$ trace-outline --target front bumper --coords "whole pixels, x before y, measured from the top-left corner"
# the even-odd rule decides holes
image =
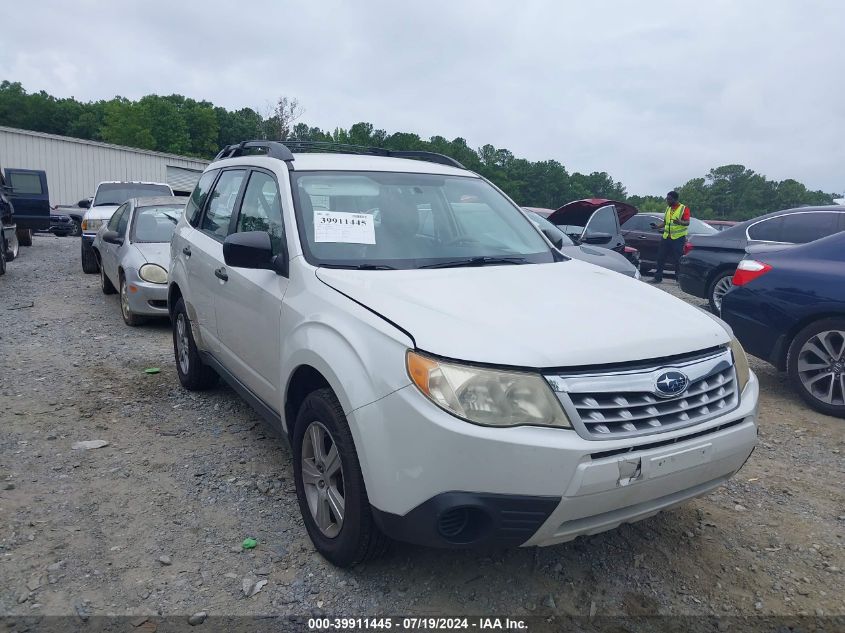
[[[610,529],[621,524],[639,520],[714,489],[735,474],[747,460],[756,443],[758,383],[753,373],[736,410],[701,424],[670,432],[627,439],[599,441],[582,439],[575,431],[537,427],[491,428],[466,423],[437,408],[411,385],[348,414],[375,519],[387,534],[399,540],[446,547],[500,545],[547,546]],[[466,525],[464,532],[454,526]]]
[[[167,301],[168,290],[166,284],[154,284],[141,280],[136,269],[126,269],[125,273],[130,311],[135,314],[146,316],[168,316]]]

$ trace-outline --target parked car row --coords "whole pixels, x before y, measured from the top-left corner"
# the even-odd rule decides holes
[[[390,538],[439,547],[550,545],[643,518],[719,486],[742,467],[755,445],[758,384],[741,347],[724,323],[661,291],[636,281],[639,273],[620,252],[621,223],[614,207],[599,203],[594,213],[564,214],[571,234],[531,211],[520,209],[495,187],[447,156],[332,145],[310,153],[313,144],[255,141],[225,148],[204,172],[182,213],[181,200],[136,192],[102,210],[100,188],[83,229],[91,237],[88,269],[97,268],[103,293],[119,292],[122,317],[132,326],[146,314],[167,314],[172,321],[175,368],[184,389],[209,389],[222,377],[292,446],[295,486],[305,527],[317,550],[335,565],[349,566],[380,554]],[[687,324],[671,334],[638,325],[663,320]]]

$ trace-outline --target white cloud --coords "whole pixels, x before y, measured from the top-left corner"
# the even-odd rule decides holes
[[[845,107],[845,37],[845,5],[835,2],[749,1],[697,3],[610,1],[570,4],[524,0],[519,3],[435,0],[413,3],[384,0],[361,1],[166,2],[159,0],[129,4],[90,0],[72,5],[55,1],[15,5],[15,29],[6,29],[0,48],[1,77],[22,82],[26,88],[85,99],[180,93],[230,108],[253,107],[261,110],[281,94],[298,97],[307,110],[303,120],[328,129],[366,120],[383,129],[465,137],[472,146],[490,143],[531,159],[555,158],[574,171],[606,170],[634,193],[661,193],[720,164],[738,162],[776,179],[795,177],[814,189],[845,190]]]

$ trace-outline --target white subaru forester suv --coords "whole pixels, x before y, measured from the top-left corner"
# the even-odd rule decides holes
[[[221,376],[291,443],[297,495],[306,529],[317,550],[335,565],[349,566],[380,553],[390,538],[441,547],[551,545],[641,519],[717,488],[741,468],[756,445],[758,382],[726,324],[664,292],[617,273],[562,256],[509,198],[487,181],[444,156],[424,153],[342,148],[314,153],[314,143],[286,144],[252,141],[225,148],[203,174],[172,237],[168,300],[179,379],[188,390],[209,388]]]

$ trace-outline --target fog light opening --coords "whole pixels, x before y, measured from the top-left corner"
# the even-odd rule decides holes
[[[458,544],[469,544],[479,540],[489,531],[491,520],[488,514],[480,508],[472,507],[460,507],[447,510],[438,517],[437,524],[437,530],[441,537],[449,543]]]

